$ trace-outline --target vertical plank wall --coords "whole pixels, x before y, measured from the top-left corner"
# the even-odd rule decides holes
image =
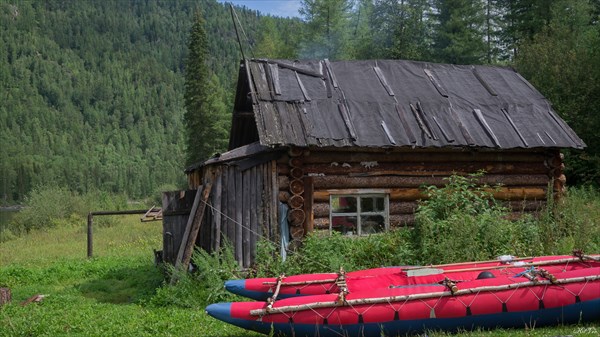
[[[167,263],[174,264],[186,226],[193,203],[196,194],[196,190],[188,190],[186,191],[163,192],[162,197],[163,221],[163,260]]]
[[[238,166],[220,164],[205,168],[203,174],[204,181],[209,174],[213,174],[212,190],[196,245],[210,252],[223,247],[228,244],[232,246],[235,258],[242,267],[248,267],[253,263],[256,255],[256,246],[261,237],[276,241],[279,233],[277,221],[277,203],[272,203],[277,197],[276,175],[277,173],[276,162],[270,161],[241,171]]]

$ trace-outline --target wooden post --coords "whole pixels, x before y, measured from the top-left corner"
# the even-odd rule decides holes
[[[221,169],[220,167],[217,172],[217,176],[215,180],[215,192],[213,198],[213,204],[216,210],[213,221],[215,227],[214,230],[214,235],[213,250],[217,251],[221,248],[222,223],[222,219],[221,215],[222,209],[222,192],[223,186],[222,182],[223,180],[221,174],[220,175]]]
[[[146,214],[149,210],[126,210],[124,211],[93,211],[88,213],[87,226],[87,257],[90,258],[93,256],[93,216],[118,215]]]
[[[243,220],[242,222],[243,228],[242,237],[243,245],[242,243],[243,267],[249,267],[251,263],[250,242],[251,234],[251,209],[253,206],[251,203],[251,188],[252,170],[248,169],[242,173],[242,178],[243,184],[242,188],[243,192],[242,194],[243,198],[242,202],[243,204],[243,212],[242,216]]]
[[[89,214],[88,212],[87,227],[87,257],[90,258],[93,256],[93,234],[92,230],[93,226],[93,214],[91,211]]]
[[[234,240],[235,256],[236,260],[240,266],[243,266],[243,210],[243,182],[242,173],[239,169],[235,169],[235,192],[236,194],[234,210],[235,228],[235,242]]]

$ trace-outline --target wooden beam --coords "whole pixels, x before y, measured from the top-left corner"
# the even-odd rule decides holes
[[[208,181],[203,187],[202,193],[198,191],[195,199],[193,208],[190,214],[191,223],[189,219],[186,228],[187,238],[183,237],[187,240],[182,240],[175,267],[178,270],[187,270],[188,268],[195,245],[196,239],[203,221],[205,208],[212,188],[212,181]],[[177,280],[176,274],[174,274],[171,280],[171,284],[174,284]],[[188,225],[190,228],[189,233],[187,230]]]
[[[175,260],[175,266],[178,267],[183,259],[184,254],[186,245],[191,231],[193,221],[199,205],[201,197],[201,193],[200,189],[198,189],[195,196],[189,216],[187,221],[185,230],[183,234],[177,256]]]
[[[415,188],[424,185],[444,186],[447,182],[447,177],[439,176],[434,177],[430,176],[415,177],[413,176],[371,176],[351,177],[343,175],[331,175],[327,176],[314,176],[314,189],[332,189],[348,187],[357,188],[398,188],[402,187],[411,188]],[[550,178],[546,175],[484,175],[473,180],[477,183],[490,185],[501,184],[505,186],[547,186]],[[283,175],[279,177],[280,184],[286,184],[287,180]]]
[[[303,157],[304,164],[328,164],[337,163],[341,165],[344,163],[356,163],[374,161],[391,163],[396,162],[425,162],[429,163],[442,162],[494,162],[498,161],[517,162],[538,162],[542,163],[547,159],[548,155],[541,152],[478,152],[456,151],[433,152],[435,151],[391,152],[387,153],[383,152],[351,152],[349,153],[341,151],[322,151],[317,152],[313,151],[309,156]]]
[[[370,190],[362,189],[340,189],[318,190],[314,191],[314,201],[319,202],[329,202],[329,196],[332,194],[348,194],[371,193],[388,193],[390,200],[398,200],[413,201],[428,198],[422,189],[414,188],[388,188],[386,189],[374,189]],[[484,191],[492,193],[495,198],[499,200],[546,200],[547,188],[537,187],[526,187],[516,186],[514,187],[502,187],[497,190],[492,188],[483,189]]]

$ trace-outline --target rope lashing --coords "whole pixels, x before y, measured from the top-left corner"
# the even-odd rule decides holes
[[[584,254],[583,250],[580,249],[576,249],[572,251],[573,255],[574,256],[578,258],[583,262],[585,260],[600,261],[600,257],[598,256],[593,256]]]
[[[443,285],[447,287],[453,295],[459,290],[456,284],[457,284],[457,281],[452,280],[447,277],[445,277],[445,279],[440,283]]]
[[[538,274],[542,277],[547,279],[553,284],[555,284],[557,280],[557,278],[552,274],[546,270],[542,268],[538,271]]]
[[[539,281],[537,276],[544,278],[548,280],[553,284],[555,284],[557,280],[556,276],[555,276],[543,268],[537,269],[533,266],[524,271],[515,275],[514,277],[521,277],[521,276],[525,277],[536,284]]]
[[[338,305],[342,305],[346,303],[346,296],[348,293],[348,292],[347,288],[343,288],[338,294],[336,301],[336,302]]]
[[[338,276],[335,281],[336,286],[343,292],[343,291],[348,292],[348,289],[346,281],[346,273],[342,266],[341,268],[340,266],[340,271],[338,272]]]
[[[267,306],[266,310],[269,311],[272,309],[273,305],[277,299],[279,292],[281,288],[282,282],[285,277],[285,274],[281,274],[277,279],[277,283],[275,291],[273,295],[267,299]]]

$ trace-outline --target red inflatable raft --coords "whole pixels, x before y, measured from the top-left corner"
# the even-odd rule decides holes
[[[285,298],[298,296],[337,293],[343,288],[350,292],[390,286],[409,286],[419,284],[437,283],[445,278],[447,274],[469,271],[473,272],[470,277],[478,275],[481,270],[497,270],[493,273],[507,273],[505,269],[510,267],[521,268],[525,266],[532,266],[557,265],[569,262],[578,263],[579,259],[566,255],[550,256],[519,258],[515,258],[511,256],[504,256],[492,261],[481,261],[417,267],[390,267],[370,269],[348,272],[309,274],[286,276],[281,276],[277,278],[258,278],[226,281],[225,288],[231,292],[249,298],[261,301],[273,296],[277,290],[277,298]]]
[[[243,328],[267,334],[273,332],[277,336],[393,336],[428,330],[439,330],[454,331],[459,329],[528,327],[556,324],[566,324],[592,320],[600,318],[600,264],[595,256],[589,260],[569,258],[561,263],[549,264],[542,267],[533,265],[496,267],[485,270],[473,270],[446,272],[443,280],[427,279],[438,275],[415,276],[414,282],[423,281],[432,283],[406,286],[380,284],[367,290],[355,289],[332,294],[301,296],[265,302],[240,302],[211,304],[206,309],[208,315]],[[553,258],[539,258],[538,262],[558,260]]]

